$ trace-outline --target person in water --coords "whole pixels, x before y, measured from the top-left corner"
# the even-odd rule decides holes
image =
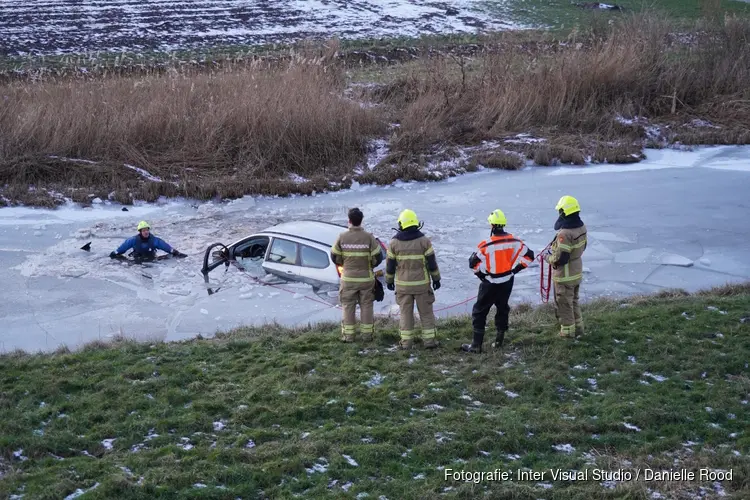
[[[147,261],[156,259],[156,249],[161,250],[179,258],[187,257],[187,255],[180,252],[172,247],[162,239],[150,233],[151,226],[145,221],[141,221],[137,226],[138,234],[125,240],[116,250],[110,253],[110,258],[116,258],[120,256],[130,249],[133,249],[133,256],[135,260]]]

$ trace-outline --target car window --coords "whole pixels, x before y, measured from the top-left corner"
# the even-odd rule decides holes
[[[329,263],[329,255],[323,251],[314,248],[306,245],[301,245],[300,258],[301,256],[301,266],[305,267],[309,267],[322,269],[328,267]]]
[[[234,249],[234,253],[235,259],[262,259],[265,255],[269,242],[269,237],[263,236],[256,236],[236,245]]]
[[[297,261],[297,252],[298,244],[288,240],[275,238],[266,261],[277,263],[290,264],[294,265]]]

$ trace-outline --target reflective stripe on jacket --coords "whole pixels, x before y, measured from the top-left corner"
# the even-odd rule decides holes
[[[392,239],[387,253],[386,270],[386,283],[395,283],[397,293],[416,294],[427,293],[431,290],[429,281],[439,281],[441,277],[434,250],[430,240],[415,228],[401,231]]]
[[[582,280],[583,273],[582,256],[587,246],[587,240],[586,225],[581,225],[580,227],[572,228],[564,228],[559,231],[551,247],[552,254],[547,257],[547,261],[553,265],[553,277],[554,282],[574,285],[579,284]],[[568,254],[567,258],[563,258],[565,253]]]
[[[480,271],[482,279],[493,283],[504,283],[513,278],[514,274],[527,267],[533,262],[534,254],[523,241],[508,233],[503,233],[498,235],[493,234],[490,238],[479,243],[477,255],[478,259],[472,267],[475,271]]]
[[[352,227],[347,231],[340,234],[331,249],[331,257],[335,264],[343,267],[340,278],[342,287],[348,289],[365,289],[373,286],[374,280],[373,268],[378,266],[382,261],[382,249],[376,238],[361,227]]]

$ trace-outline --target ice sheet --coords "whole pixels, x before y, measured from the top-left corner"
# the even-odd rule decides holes
[[[488,236],[487,214],[496,207],[505,210],[509,230],[523,239],[538,253],[554,235],[555,204],[562,194],[572,194],[580,200],[589,232],[589,248],[584,256],[585,275],[581,293],[584,299],[646,292],[678,286],[689,290],[750,278],[746,250],[750,235],[747,195],[748,173],[738,169],[684,168],[676,179],[675,170],[643,169],[579,176],[550,176],[546,167],[513,172],[483,171],[436,183],[399,183],[384,187],[366,187],[309,197],[248,197],[229,203],[194,203],[183,201],[133,207],[123,213],[118,206],[102,204],[90,209],[65,207],[54,211],[23,208],[0,208],[0,278],[4,284],[0,299],[0,349],[51,350],[64,343],[73,349],[85,342],[114,335],[145,339],[184,339],[200,334],[206,337],[241,324],[276,322],[290,326],[340,319],[340,309],[314,301],[321,299],[305,284],[285,284],[281,289],[255,283],[236,269],[217,268],[211,275],[212,284],[224,283],[221,291],[209,297],[200,274],[204,248],[217,240],[228,243],[278,222],[307,218],[343,222],[348,208],[357,205],[364,211],[366,228],[388,242],[400,210],[411,207],[425,223],[424,232],[432,238],[443,278],[435,305],[438,316],[470,313],[478,282],[468,268],[468,258],[480,240]],[[142,268],[125,266],[108,258],[108,253],[134,232],[140,219],[147,219],[156,234],[190,257]],[[722,147],[670,153],[667,159],[684,165],[709,164],[716,161],[745,164],[750,148]],[[539,303],[539,268],[537,264],[517,276],[511,301]],[[376,303],[376,313],[386,315],[398,310],[389,291],[383,303]],[[656,165],[666,157],[662,151],[643,163]],[[91,253],[79,248],[91,240]],[[250,270],[253,276],[264,275],[258,267]]]

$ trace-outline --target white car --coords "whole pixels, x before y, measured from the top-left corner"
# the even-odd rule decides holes
[[[311,220],[301,220],[276,225],[241,239],[227,246],[220,243],[215,243],[208,247],[205,253],[203,267],[201,271],[207,284],[209,273],[222,265],[228,266],[233,264],[241,269],[251,262],[256,263],[260,261],[265,272],[287,281],[303,282],[312,286],[314,292],[338,290],[342,268],[334,264],[330,255],[330,251],[340,233],[347,230],[347,227],[327,222]],[[383,260],[375,270],[379,279],[384,275],[387,247],[381,240],[376,238],[380,244]],[[209,288],[210,295],[216,291]]]

